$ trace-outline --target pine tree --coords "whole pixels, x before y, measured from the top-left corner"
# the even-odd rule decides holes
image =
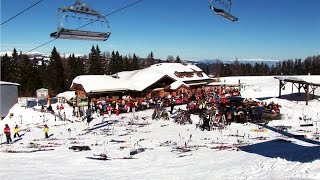
[[[19,61],[19,68],[20,78],[18,82],[20,85],[19,91],[21,96],[30,96],[34,95],[37,89],[40,85],[41,83],[40,79],[36,66],[35,66],[37,61],[36,59],[30,60],[28,56],[26,55],[21,55],[21,61]]]
[[[10,70],[9,72],[10,66],[10,61],[11,61],[10,57],[8,57],[7,53],[3,56],[1,56],[1,80],[4,81],[10,81]]]
[[[96,54],[96,50],[94,46],[92,46],[91,51],[89,55],[88,64],[88,74],[93,74],[97,73],[94,71],[96,71],[95,67],[96,63],[96,56],[95,58]]]
[[[209,65],[207,64],[206,64],[205,68],[205,72],[204,70],[205,74],[209,75],[210,73],[209,69]]]
[[[155,64],[154,56],[152,50],[148,55],[146,59],[146,63],[145,63],[144,67],[148,67],[154,64]]]
[[[100,51],[98,46],[96,46],[96,48],[93,46],[92,45],[91,52],[89,55],[88,66],[88,74],[97,74],[95,75],[103,74],[103,68],[101,58],[101,51]]]
[[[134,54],[133,53],[132,64],[132,70],[136,70],[140,69],[139,64],[138,57]]]
[[[49,85],[48,72],[47,74],[48,68],[48,67],[43,58],[41,61],[41,63],[39,67],[38,65],[38,70],[37,70],[39,74],[40,79],[39,77],[39,79],[41,83],[39,84],[39,88],[46,87],[50,86]]]
[[[181,60],[179,56],[177,56],[175,62],[177,63],[181,63]]]
[[[242,74],[241,70],[241,66],[239,60],[236,58],[232,65],[232,69],[231,69],[233,77],[234,76],[238,76]]]
[[[96,51],[97,65],[97,74],[101,74],[100,75],[104,74],[104,71],[102,61],[102,57],[101,52],[98,45],[96,45]]]
[[[111,57],[111,58],[109,62],[109,67],[108,65],[109,71],[108,69],[109,74],[115,74],[116,72],[116,61],[117,61],[115,52],[113,51],[112,50]]]
[[[67,87],[71,87],[70,86],[73,80],[77,75],[76,70],[77,72],[77,60],[74,54],[70,55],[67,59],[67,78],[66,83]]]
[[[133,63],[133,58],[130,53],[127,58],[128,58],[128,61],[126,66],[127,66],[126,70],[131,71],[133,70],[133,65],[132,67]]]
[[[167,62],[171,62],[170,63],[174,62],[174,57],[171,55],[170,54],[167,58]]]
[[[224,66],[222,62],[218,60],[219,61],[216,61],[213,65],[213,75],[216,77],[218,77],[222,76],[222,70],[223,66]]]
[[[63,68],[60,55],[57,51],[55,47],[54,47],[51,53],[50,61],[48,67],[48,78],[50,82],[48,85],[50,95],[55,95],[59,93],[63,92],[67,89],[65,85],[64,69]]]
[[[117,50],[115,56],[116,57],[115,60],[115,73],[120,72],[121,72],[123,68],[123,66],[122,62],[123,64],[122,57]]]
[[[18,61],[18,55],[16,49],[14,48],[12,55],[12,57],[10,57],[6,54],[5,56],[1,58],[1,80],[3,81],[14,82],[18,82],[20,74],[19,72]]]
[[[306,75],[310,73],[311,73],[311,57],[308,57],[304,60],[303,65],[303,70],[304,68],[303,74]]]
[[[130,70],[130,65],[131,67],[130,62],[128,56],[124,56],[123,61],[123,67],[122,71],[126,71]]]
[[[28,78],[32,81],[30,85],[30,89],[29,96],[35,96],[36,94],[36,90],[42,88],[43,86],[42,78],[43,78],[40,73],[40,67],[42,66],[39,66],[38,61],[35,57],[31,62],[31,77]]]
[[[78,56],[77,59],[73,53],[72,56],[71,54],[67,60],[68,64],[67,65],[67,69],[65,69],[67,77],[66,82],[66,86],[69,87],[70,87],[74,78],[80,75],[83,75],[84,73],[84,60]]]
[[[101,57],[102,59],[101,62],[102,60],[103,74],[108,74],[108,62],[110,59],[110,54],[107,50],[107,52],[102,53],[102,57]]]
[[[76,64],[75,75],[77,76],[85,74],[85,73],[84,69],[85,71],[84,64],[84,59],[79,57],[78,56],[76,60]]]
[[[319,75],[320,73],[320,55],[316,55],[318,56],[313,56],[313,60],[315,64],[315,66],[313,68],[313,74],[315,75]]]

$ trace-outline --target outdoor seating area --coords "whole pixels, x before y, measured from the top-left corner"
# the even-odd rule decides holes
[[[235,88],[222,87],[214,89],[213,93],[210,89],[206,91],[205,89],[197,94],[193,94],[191,98],[192,100],[187,105],[187,110],[192,114],[198,114],[202,122],[206,121],[203,119],[208,118],[211,126],[226,126],[232,122],[241,123],[253,122],[254,123],[261,122],[265,122],[271,120],[281,119],[280,109],[281,107],[280,105],[273,102],[268,104],[260,101],[256,101],[251,99],[246,99],[242,97],[239,91]]]

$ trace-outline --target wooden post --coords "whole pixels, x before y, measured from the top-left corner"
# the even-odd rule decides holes
[[[293,96],[293,90],[294,82],[292,82],[292,87],[291,98],[290,98],[292,102]]]
[[[283,81],[279,80],[279,98],[281,98],[281,94],[282,82]]]
[[[300,90],[302,86],[301,85],[299,82],[298,87],[298,96],[302,95],[301,94]]]
[[[312,87],[313,93],[313,100],[315,97],[315,93],[314,95],[316,87],[314,86]]]
[[[306,92],[306,105],[308,105],[309,95],[309,84],[306,84],[306,86],[307,86],[305,90]]]

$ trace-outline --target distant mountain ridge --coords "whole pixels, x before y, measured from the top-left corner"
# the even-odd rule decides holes
[[[238,59],[239,62],[245,64],[247,63],[252,64],[258,63],[258,64],[262,63],[273,64],[277,64],[275,63],[280,62],[280,60],[266,59],[256,58],[258,59]],[[196,64],[196,62],[200,63],[213,64],[219,62],[223,62],[225,64],[230,64],[234,62],[236,60],[203,60],[199,61],[194,61]]]

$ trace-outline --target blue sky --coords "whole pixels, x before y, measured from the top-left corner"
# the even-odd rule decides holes
[[[304,58],[308,56],[320,54],[320,0],[267,0],[263,1],[253,0],[233,0],[233,5],[230,13],[239,18],[238,22],[233,23],[211,12],[209,8],[210,0],[145,0],[140,3],[112,15],[108,17],[112,33],[108,41],[103,42],[97,41],[63,40],[58,39],[42,47],[35,50],[36,51],[50,54],[54,45],[60,53],[89,54],[92,45],[98,45],[102,51],[117,51],[124,55],[136,53],[139,57],[146,57],[152,50],[155,58],[166,59],[168,55],[178,56],[182,59],[196,60],[209,59],[220,59],[225,60],[236,59],[250,59],[255,58],[283,60],[290,58]],[[73,4],[75,0],[44,0],[44,1],[11,21],[1,26],[1,51],[12,51],[14,47],[20,51],[28,51],[43,43],[51,40],[49,34],[57,30],[57,8]],[[1,0],[1,23],[39,0]],[[104,15],[109,13],[135,1],[133,0],[81,0]],[[79,21],[79,26],[83,25]]]

